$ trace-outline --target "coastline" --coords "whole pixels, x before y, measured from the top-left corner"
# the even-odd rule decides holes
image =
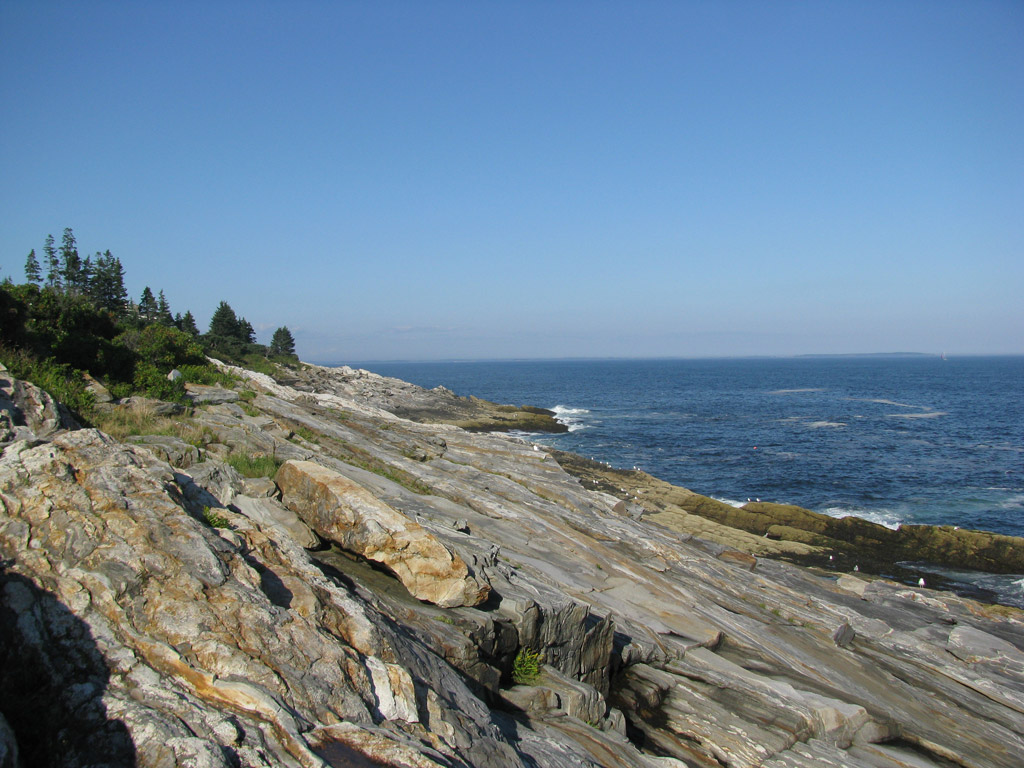
[[[626,475],[605,475],[607,489],[565,471],[575,460],[521,438],[399,418],[381,405],[451,398],[362,371],[308,367],[279,378],[225,366],[231,387],[189,387],[193,407],[168,418],[157,401],[108,403],[111,428],[123,418],[150,430],[123,429],[119,437],[76,425],[45,393],[8,377],[0,388],[5,444],[0,460],[0,612],[16,620],[0,622],[0,704],[4,703],[0,747],[43,753],[73,743],[90,765],[119,749],[141,764],[155,764],[174,751],[177,764],[254,766],[348,764],[364,756],[385,764],[456,766],[535,768],[653,768],[668,764],[715,765],[723,754],[738,765],[796,768],[825,764],[872,768],[896,765],[1017,768],[1024,753],[1019,697],[1024,681],[1024,611],[861,574],[802,567],[658,524],[655,514],[608,492]],[[799,545],[770,539],[731,528],[751,544]],[[649,478],[670,499],[687,492]],[[96,718],[76,717],[86,705]]]

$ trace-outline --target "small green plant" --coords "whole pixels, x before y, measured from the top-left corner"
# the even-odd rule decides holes
[[[226,462],[244,476],[249,478],[264,477],[273,477],[282,462],[271,456],[261,454],[231,453],[226,457]]]
[[[229,526],[228,520],[222,515],[215,512],[208,506],[204,506],[203,511],[203,518],[207,525],[213,528],[228,528]]]
[[[249,416],[255,418],[259,417],[263,415],[261,411],[243,400],[239,405],[243,412]]]
[[[294,428],[293,433],[309,443],[320,444],[320,436],[313,430],[307,427],[299,425]]]
[[[439,616],[435,617],[437,621],[450,625],[455,625],[456,622],[449,616]]]
[[[256,393],[251,390],[243,390],[238,393],[241,401],[246,403],[250,402],[256,398]]]
[[[537,681],[541,674],[540,665],[540,653],[527,648],[521,648],[514,660],[513,664],[512,677],[515,683],[523,685],[530,685]]]

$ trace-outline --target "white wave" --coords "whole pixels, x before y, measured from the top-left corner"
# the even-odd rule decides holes
[[[1024,494],[1016,494],[1018,495],[1011,496],[998,503],[998,507],[1005,510],[1016,509],[1024,507]]]
[[[710,497],[715,500],[729,505],[736,508],[740,508],[746,504],[746,501],[741,501],[729,499],[721,497]]]
[[[895,531],[904,521],[899,514],[892,510],[884,508],[872,510],[837,506],[817,510],[822,513],[840,519],[852,516],[882,525]]]
[[[947,415],[947,412],[929,411],[930,412],[901,414],[888,414],[888,418],[915,419],[927,419],[936,418]]]
[[[823,388],[795,388],[791,389],[781,389],[768,392],[773,395],[818,392],[827,391]]]
[[[806,426],[813,429],[824,428],[840,428],[848,425],[844,422],[817,421],[813,422],[809,422]]]
[[[590,413],[589,409],[583,408],[574,408],[563,405],[557,405],[550,409],[555,415],[555,420],[566,426],[569,432],[572,432],[587,428],[586,425],[581,417]]]
[[[892,400],[876,398],[859,398],[849,397],[845,399],[852,401],[867,402],[906,408],[913,408],[928,411],[932,409],[927,406],[924,406],[902,403]]]

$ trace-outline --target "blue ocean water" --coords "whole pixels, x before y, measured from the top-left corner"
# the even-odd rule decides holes
[[[428,387],[443,385],[461,395],[473,395],[496,402],[537,405],[555,410],[572,431],[559,435],[531,436],[533,440],[627,468],[636,466],[667,481],[722,500],[740,503],[752,498],[798,505],[835,516],[855,515],[893,527],[901,523],[948,524],[1024,537],[1024,357],[979,357],[885,356],[761,359],[545,361],[433,363],[368,363],[358,366]]]

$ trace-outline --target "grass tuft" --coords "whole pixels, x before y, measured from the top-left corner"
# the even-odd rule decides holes
[[[262,454],[232,453],[226,457],[226,462],[244,476],[249,478],[266,477],[270,478],[276,473],[282,462],[274,457]]]
[[[521,648],[514,660],[513,664],[512,677],[515,683],[523,685],[530,685],[536,682],[541,673],[540,666],[541,660],[540,653],[526,648]]]

